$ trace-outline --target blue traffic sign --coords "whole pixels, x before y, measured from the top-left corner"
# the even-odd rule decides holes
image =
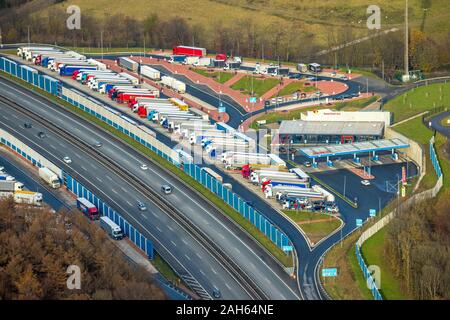
[[[222,106],[218,108],[218,112],[221,113],[225,113],[226,111],[226,107],[222,107]]]
[[[376,209],[370,209],[369,212],[370,217],[375,217],[376,215]]]
[[[356,219],[356,225],[357,227],[361,227],[363,224],[363,220],[361,219]]]
[[[336,277],[337,275],[337,268],[323,268],[322,271],[322,276],[325,277]]]
[[[249,102],[252,103],[256,103],[257,102],[257,98],[255,97],[250,97]]]

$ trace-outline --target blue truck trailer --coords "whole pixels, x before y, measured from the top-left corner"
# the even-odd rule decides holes
[[[72,76],[72,75],[74,72],[82,69],[87,70],[97,70],[97,67],[95,66],[90,67],[85,65],[64,65],[64,66],[60,68],[60,75],[63,76]]]

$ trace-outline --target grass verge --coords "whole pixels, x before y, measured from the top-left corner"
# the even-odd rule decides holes
[[[403,294],[400,288],[401,286],[399,281],[393,274],[385,256],[384,251],[384,244],[386,237],[386,228],[383,228],[363,243],[361,249],[361,253],[367,265],[375,265],[379,267],[381,271],[380,285],[380,292],[385,300],[403,300],[409,298]]]
[[[293,267],[292,257],[286,255],[261,232],[247,220],[236,211],[225,203],[225,202],[188,175],[179,168],[170,163],[149,149],[123,133],[105,123],[92,115],[87,113],[68,103],[24,81],[3,72],[0,72],[1,75],[5,75],[5,77],[21,84],[32,90],[41,94],[57,104],[63,106],[83,118],[91,122],[96,124],[139,151],[143,153],[162,166],[179,177],[188,185],[192,187],[203,196],[208,199],[220,210],[234,221],[246,231],[278,260],[286,267]]]
[[[209,71],[205,69],[193,68],[191,68],[192,71],[204,76],[207,77],[214,79],[217,82],[222,84],[226,82],[234,76],[234,73],[229,72],[215,71]]]
[[[448,108],[450,105],[450,83],[439,83],[419,87],[398,96],[386,103],[383,107],[385,111],[389,111],[393,113],[395,122],[398,122],[416,115],[425,111],[429,111],[435,108],[443,106]]]
[[[259,78],[251,76],[244,76],[230,87],[233,89],[243,91],[244,95],[245,94],[251,95],[253,89],[254,94],[259,97],[274,87],[279,83],[279,79],[273,78]]]
[[[316,243],[336,230],[341,224],[340,220],[333,216],[328,214],[309,212],[311,211],[291,210],[283,210],[284,213],[294,221],[296,222],[299,227],[303,230],[312,243]]]
[[[314,86],[305,86],[304,82],[302,81],[295,81],[290,83],[283,88],[276,94],[271,97],[282,96],[290,95],[297,92],[314,92],[318,89]]]
[[[349,111],[356,111],[368,106],[369,105],[375,102],[379,99],[379,96],[372,96],[372,97],[355,100],[353,101],[335,103],[334,108],[338,110]]]
[[[337,300],[374,300],[369,290],[366,285],[366,282],[360,269],[355,253],[355,244],[360,234],[358,231],[344,239],[342,243],[336,245],[325,255],[322,268],[337,268],[339,274],[334,278],[327,278],[321,277],[321,281],[325,289],[332,299]]]
[[[169,281],[174,284],[179,284],[177,283],[181,280],[180,279],[170,266],[165,262],[159,254],[155,253],[154,258],[152,261],[152,263],[159,272]]]

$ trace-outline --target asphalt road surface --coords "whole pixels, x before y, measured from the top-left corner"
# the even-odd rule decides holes
[[[127,170],[138,176],[149,186],[158,191],[162,184],[168,183],[174,186],[174,191],[171,195],[167,196],[167,200],[177,207],[210,237],[217,240],[219,245],[233,258],[272,299],[295,299],[299,297],[287,274],[257,245],[220,214],[213,206],[177,180],[170,176],[165,175],[159,168],[152,165],[141,155],[131,148],[116,142],[110,142],[110,137],[90,124],[74,120],[74,116],[68,116],[55,106],[51,106],[14,85],[1,81],[0,86],[0,93],[40,113],[45,118],[55,125],[70,131],[89,144],[93,144],[97,141],[101,141],[104,145],[98,150]],[[135,192],[131,192],[129,186],[125,186],[123,181],[112,182],[113,174],[96,172],[98,165],[92,160],[87,163],[85,157],[77,152],[70,146],[61,146],[56,137],[51,137],[40,140],[34,132],[29,139],[46,147],[46,151],[58,156],[57,164],[61,163],[61,158],[68,154],[73,160],[71,166],[80,166],[77,171],[79,176],[84,178],[101,190],[110,197],[120,206],[119,212],[133,212],[133,217],[148,228],[159,226],[152,234],[174,235],[174,222],[168,223],[168,217],[163,213],[154,210],[148,200],[143,199]],[[187,254],[188,250],[186,242],[187,236],[180,237],[181,234],[159,242],[174,249],[170,250],[175,256],[191,266],[190,270],[197,273],[197,277],[205,280],[204,284],[212,290],[213,285],[219,287],[223,294],[224,298],[245,298],[241,288],[235,281],[231,281],[229,276],[218,277],[211,269],[219,270],[219,266],[205,270],[198,267],[198,260],[206,259],[205,254],[199,254],[202,250]],[[25,134],[29,135],[35,129],[23,129],[24,120],[12,113],[5,118],[5,124],[11,121]],[[139,212],[136,205],[138,201],[145,201],[150,208],[146,213]],[[140,169],[141,163],[147,163],[150,168],[147,172]],[[156,224],[154,218],[150,224],[148,215],[155,215],[155,219],[162,219]],[[167,230],[161,232],[162,227]],[[192,242],[190,247],[194,248]]]

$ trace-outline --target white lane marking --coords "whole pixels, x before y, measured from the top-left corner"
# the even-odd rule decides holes
[[[146,216],[143,214],[140,215],[145,219],[148,220],[147,216]]]
[[[215,269],[211,267],[211,271],[215,274],[217,275],[218,274]]]
[[[106,178],[111,181],[113,181],[113,179],[108,175],[106,175]]]
[[[103,182],[103,180],[98,177],[95,178],[100,182]]]
[[[133,206],[132,203],[127,200],[126,201],[129,206]]]
[[[173,245],[174,246],[176,247],[177,245],[172,239],[171,242]]]
[[[49,145],[52,149],[56,150],[56,148],[53,144],[49,144]]]
[[[256,259],[260,260],[261,264],[265,266],[267,270],[273,273],[275,277],[277,277],[287,287],[290,292],[297,296],[297,294],[280,278],[278,274],[271,269],[259,256],[255,254],[249,246],[240,239],[238,235],[233,232],[213,215],[205,209],[198,203],[182,191],[180,190],[186,197],[199,207],[200,210],[205,212],[213,219],[233,235],[235,239],[246,247],[250,253],[253,253]],[[38,100],[29,95],[18,90],[6,84],[3,84],[6,86],[26,97],[37,102],[37,103],[46,107],[46,105]],[[78,122],[74,122],[78,125],[84,128],[88,131],[98,136],[100,135],[89,128]],[[75,121],[67,115],[59,111],[56,111],[63,116],[71,121]],[[150,170],[162,179],[167,180],[158,173],[153,170]],[[114,146],[120,150],[124,152],[126,151],[112,144]],[[82,132],[78,128],[74,128],[79,132]],[[133,155],[131,158],[136,159]],[[86,169],[83,170],[87,171]]]
[[[183,238],[181,239],[184,244],[187,245],[188,245],[187,241]]]
[[[199,269],[199,271],[203,276],[207,276],[206,275],[202,269]]]
[[[86,169],[82,164],[81,167],[84,171],[87,171],[87,167]]]
[[[191,259],[187,254],[183,255],[190,261],[191,261]]]
[[[102,193],[104,197],[110,200],[109,204],[110,203],[113,203],[124,212],[127,212],[124,207],[116,201],[109,196],[109,195],[102,191],[99,192]],[[169,255],[182,266],[185,267],[177,257],[170,252],[164,245],[164,244],[160,242],[156,237],[154,241],[161,245],[161,247],[165,248]],[[26,140],[34,145],[34,141],[31,140],[16,130],[5,124],[4,125],[14,132],[19,136],[21,136]],[[130,219],[134,220],[137,225],[139,225],[142,229],[146,231],[150,234],[152,234],[149,230],[136,219],[133,215],[129,215]],[[73,169],[73,171],[79,175],[81,175],[77,170]],[[157,230],[162,233],[162,230],[157,226],[156,225]],[[217,274],[215,271],[214,272]]]
[[[173,231],[173,229],[170,225],[166,226],[170,229],[169,230]]]
[[[115,189],[111,189],[113,193],[118,194],[116,190]]]

